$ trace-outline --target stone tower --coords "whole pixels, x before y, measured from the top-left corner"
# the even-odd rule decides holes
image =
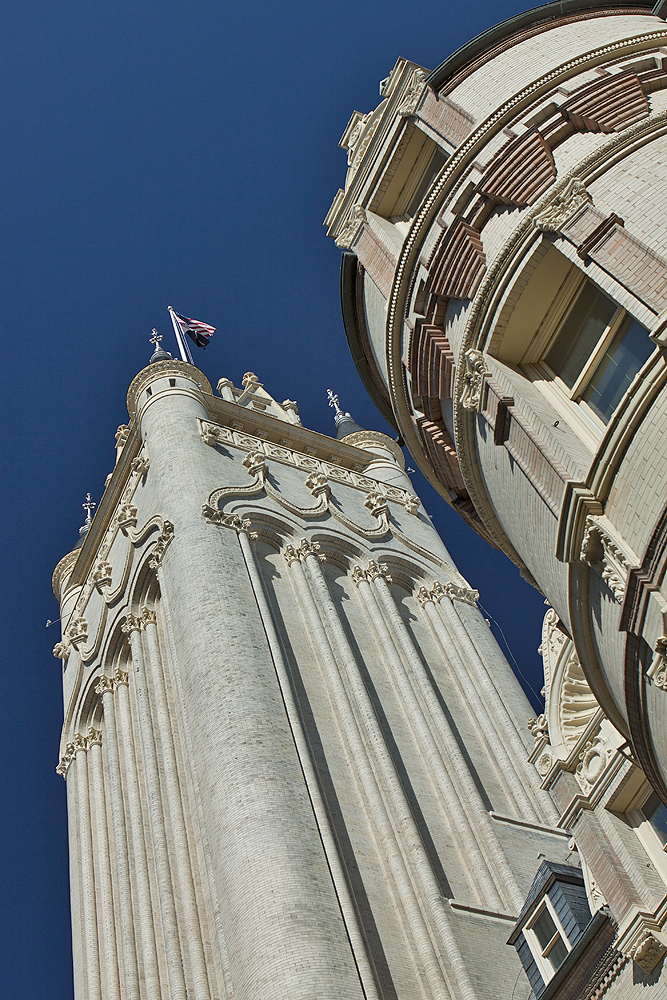
[[[472,1000],[511,995],[520,967],[516,952],[505,944],[542,857],[561,864],[570,858],[567,835],[555,826],[557,812],[526,757],[534,742],[525,726],[530,708],[476,605],[477,595],[460,575],[410,485],[399,447],[384,434],[359,429],[345,413],[337,412],[338,439],[302,428],[294,401],[277,404],[253,374],[244,375],[242,390],[222,378],[216,397],[202,371],[159,354],[132,382],[127,398],[130,423],[117,433],[117,461],[89,530],[54,571],[54,588],[62,606],[63,636],[53,652],[62,659],[65,715],[58,771],[67,779],[76,1000],[362,1000]]]

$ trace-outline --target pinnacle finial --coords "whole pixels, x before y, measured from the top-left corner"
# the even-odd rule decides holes
[[[149,338],[149,342],[155,345],[156,351],[159,345],[163,338],[162,335],[159,335],[157,329],[153,328],[152,331],[153,337]]]
[[[154,352],[149,363],[152,363],[158,361],[170,360],[172,356],[161,347],[161,342],[163,338],[154,327],[152,330],[152,337],[148,339],[150,343],[154,345]]]
[[[88,492],[86,496],[86,502],[81,505],[86,511],[86,515],[84,525],[79,530],[79,535],[84,535],[89,529],[92,523],[92,518],[91,513],[97,505],[92,499],[90,492]]]

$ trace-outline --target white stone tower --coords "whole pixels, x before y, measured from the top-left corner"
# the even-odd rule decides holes
[[[531,710],[476,605],[476,594],[461,577],[410,486],[399,447],[383,434],[360,430],[347,415],[337,411],[338,440],[301,427],[295,402],[277,403],[250,373],[239,390],[223,378],[216,397],[202,372],[159,351],[128,389],[129,426],[119,428],[117,462],[88,532],[56,568],[53,585],[62,607],[63,635],[54,652],[62,659],[65,712],[59,771],[67,779],[76,1000],[482,1000],[511,995],[520,967],[515,951],[505,944],[540,860],[566,861],[569,840],[555,825],[556,812],[526,757],[533,743],[525,724]]]

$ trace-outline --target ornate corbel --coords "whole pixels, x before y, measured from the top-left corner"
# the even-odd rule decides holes
[[[464,355],[465,369],[463,378],[460,402],[464,409],[471,411],[479,408],[484,380],[490,375],[484,355],[474,348],[469,348]]]
[[[144,454],[138,456],[133,459],[130,467],[132,472],[137,474],[139,478],[143,478],[149,470],[150,462],[148,455],[144,453]]]
[[[161,564],[165,553],[174,536],[174,526],[172,522],[165,520],[160,535],[152,552],[151,558],[149,560],[149,567],[156,570]]]
[[[72,645],[76,648],[87,641],[88,635],[88,623],[84,617],[79,616],[72,618],[65,630],[63,641]]]
[[[113,693],[115,690],[115,678],[104,675],[101,675],[94,689],[95,693],[103,697],[107,693]],[[124,625],[122,630],[125,631]]]
[[[379,518],[383,515],[387,516],[388,510],[386,499],[382,494],[373,491],[368,493],[363,504],[371,513],[374,517]]]
[[[402,505],[409,514],[416,514],[420,505],[420,500],[418,496],[414,495],[408,495],[402,502],[401,500]]]
[[[630,562],[618,542],[597,522],[587,516],[580,553],[580,559],[599,573],[612,592],[617,602],[622,603],[625,594],[627,575],[630,566]]]
[[[102,559],[98,564],[92,575],[92,580],[99,593],[102,593],[104,587],[111,585],[112,579],[112,568],[110,563]]]
[[[128,614],[125,619],[125,620],[121,626],[121,630],[124,634],[128,635],[134,631],[141,631],[143,627],[143,623],[140,617],[132,614]]]
[[[352,209],[351,213],[347,221],[335,239],[336,246],[343,249],[348,249],[351,247],[363,226],[367,221],[367,215],[365,209],[360,205],[355,205]]]
[[[651,664],[647,671],[647,676],[653,685],[663,690],[667,690],[667,636],[659,636],[655,642],[654,647],[654,656]]]
[[[257,451],[249,451],[245,457],[242,464],[247,470],[250,475],[259,478],[263,479],[266,472],[266,460],[265,455]]]
[[[307,478],[305,484],[313,496],[317,498],[323,494],[327,499],[331,496],[331,492],[326,475],[320,472],[312,472]]]
[[[130,528],[136,527],[137,521],[137,507],[130,502],[126,502],[120,506],[117,517],[118,524],[123,534],[127,535]]]

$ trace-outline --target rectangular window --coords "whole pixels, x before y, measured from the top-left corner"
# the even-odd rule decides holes
[[[581,404],[601,422],[606,425],[634,379],[653,351],[655,346],[648,336],[648,330],[599,289],[591,281],[586,281],[574,300],[551,345],[544,356],[543,364],[562,386],[573,401]]]
[[[571,950],[571,946],[549,898],[545,896],[543,903],[531,921],[526,927],[525,936],[545,983],[549,982],[563,963]]]

